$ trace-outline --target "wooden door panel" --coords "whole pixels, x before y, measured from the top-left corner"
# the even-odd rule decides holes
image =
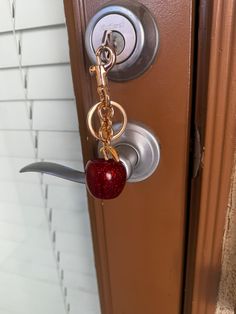
[[[104,314],[154,314],[158,313],[169,314],[180,313],[182,299],[182,284],[185,238],[185,217],[189,146],[190,104],[192,61],[192,18],[193,14],[192,1],[153,1],[143,0],[142,3],[148,7],[156,19],[160,34],[160,45],[156,62],[146,73],[139,78],[125,83],[111,83],[111,95],[112,99],[122,104],[126,110],[130,120],[139,121],[145,124],[152,129],[159,139],[161,147],[161,161],[158,169],[152,177],[140,183],[128,184],[120,197],[112,201],[100,202],[91,202],[91,221],[93,229],[95,250],[96,254],[102,304]],[[95,89],[88,87],[86,92],[79,87],[78,77],[84,81],[80,84],[85,86],[85,80],[90,87],[88,76],[81,72],[90,66],[88,60],[83,58],[79,45],[83,45],[84,27],[88,20],[105,1],[72,1],[72,4],[65,0],[71,48],[72,67],[80,117],[82,133],[85,134],[85,124],[83,120],[90,104],[85,95],[94,92],[92,97],[94,102],[96,97]],[[84,150],[89,151],[87,145],[92,145],[90,140],[88,144],[83,143]],[[78,63],[84,64],[85,68],[79,70]],[[71,22],[74,13],[74,24]],[[73,43],[76,38],[77,44]]]

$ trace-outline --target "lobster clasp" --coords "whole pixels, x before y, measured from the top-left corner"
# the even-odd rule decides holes
[[[111,48],[107,46],[102,46],[97,50],[96,55],[97,64],[90,67],[90,70],[89,68],[91,74],[96,74],[97,84],[98,87],[106,88],[108,84],[107,78],[107,74],[112,68],[115,65],[116,61],[116,56],[112,48]],[[103,61],[103,56],[106,56],[106,62]]]
[[[103,65],[94,65],[89,68],[89,70],[91,75],[93,75],[95,72],[97,83],[97,87],[100,88],[106,88],[108,84],[107,75],[107,73]]]
[[[96,52],[96,65],[91,66],[90,68],[90,72],[91,74],[95,73],[96,74],[97,84],[98,88],[106,88],[108,84],[107,78],[107,74],[112,68],[116,63],[116,58],[115,47],[114,43],[112,39],[112,31],[105,31],[103,36],[102,45],[100,46]]]

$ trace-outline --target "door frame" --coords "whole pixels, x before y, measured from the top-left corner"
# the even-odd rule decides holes
[[[187,270],[185,293],[185,313],[200,314],[211,314],[215,313],[217,301],[222,262],[222,249],[225,225],[234,161],[236,133],[236,82],[236,15],[232,13],[236,11],[236,4],[234,0],[215,0],[211,1],[201,0],[199,7],[199,24],[197,66],[195,123],[198,127],[202,136],[202,153],[201,168],[197,178],[192,180],[192,191],[190,211],[189,236]]]

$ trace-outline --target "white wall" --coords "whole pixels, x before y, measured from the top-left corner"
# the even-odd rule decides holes
[[[85,186],[65,181],[45,175],[31,174],[19,174],[19,169],[29,163],[40,160],[54,161],[83,170],[81,147],[69,60],[69,53],[63,5],[63,0],[0,0],[0,284],[0,314],[60,314],[64,313],[81,314],[100,314],[91,237],[90,230]]]

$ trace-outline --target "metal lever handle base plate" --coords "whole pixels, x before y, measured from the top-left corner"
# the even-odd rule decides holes
[[[146,179],[152,175],[158,166],[160,161],[160,146],[158,141],[156,137],[151,130],[150,130],[145,126],[139,123],[128,123],[125,131],[121,137],[117,140],[113,142],[114,147],[117,147],[117,150],[121,152],[120,157],[121,161],[126,158],[130,160],[133,164],[133,170],[127,182],[137,182],[142,181]],[[133,156],[126,156],[122,152],[127,145],[135,151],[137,155],[137,159],[133,161]],[[115,130],[120,128],[120,124],[114,124],[114,130]]]

